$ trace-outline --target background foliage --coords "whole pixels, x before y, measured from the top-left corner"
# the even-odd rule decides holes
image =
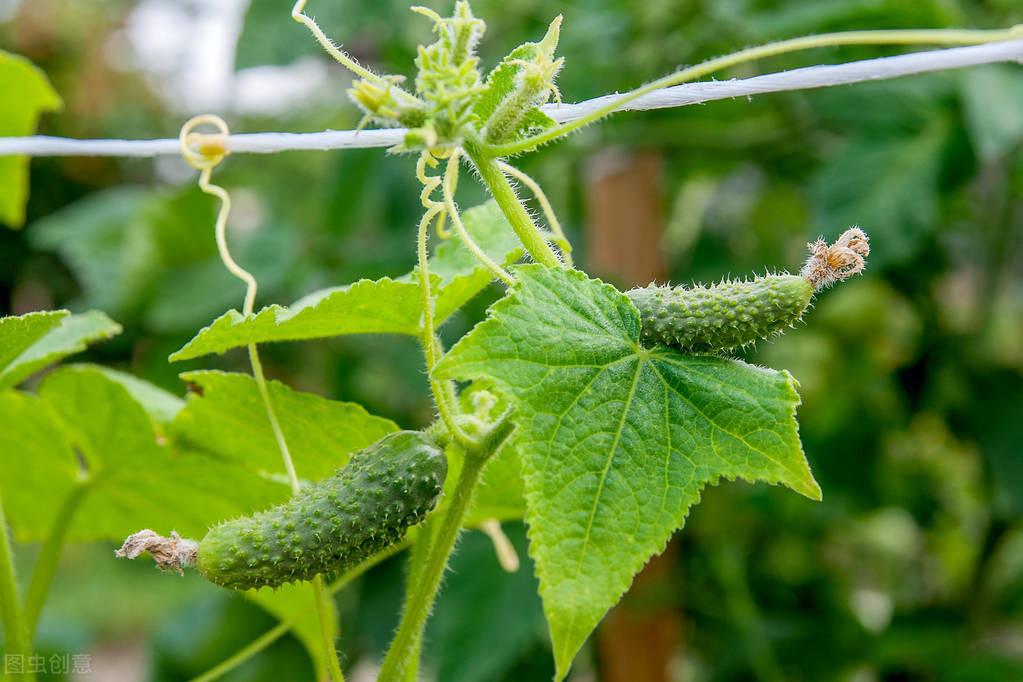
[[[822,296],[806,325],[747,354],[754,362],[790,370],[801,384],[800,433],[825,500],[817,504],[777,489],[730,483],[708,490],[676,540],[668,572],[625,604],[636,616],[669,610],[681,625],[670,641],[678,680],[1006,680],[1023,678],[1023,423],[1023,80],[1019,68],[993,66],[891,82],[620,116],[526,159],[523,167],[543,184],[586,260],[587,180],[595,153],[608,147],[656,153],[663,161],[664,251],[672,281],[704,280],[799,263],[806,239],[859,222],[874,238],[870,273]],[[55,308],[105,311],[124,331],[76,357],[141,376],[169,391],[152,409],[174,410],[186,387],[177,374],[200,369],[245,370],[241,350],[169,365],[166,357],[242,298],[241,286],[222,270],[212,239],[213,202],[196,191],[178,162],[75,158],[34,160],[25,229],[0,232],[0,314]],[[649,1],[503,2],[476,0],[474,10],[489,21],[483,56],[488,65],[521,41],[540,36],[554,11],[564,11],[562,92],[568,101],[623,90],[685,64],[753,43],[814,32],[869,27],[1000,27],[1023,21],[1018,5],[1008,0]],[[236,256],[260,278],[260,304],[289,303],[315,289],[409,271],[419,206],[411,159],[366,150],[232,158],[217,176],[238,197]],[[123,665],[126,675],[170,681],[199,674],[274,625],[271,614],[192,575],[180,580],[111,560],[112,539],[127,522],[114,498],[110,510],[88,508],[75,528],[42,622],[41,649],[94,653],[97,667]],[[188,104],[166,95],[158,79],[123,56],[125,19],[153,2],[38,0],[21,4],[0,26],[0,46],[41,66],[64,101],[64,111],[42,118],[45,133],[87,137],[175,136]],[[511,577],[500,570],[487,537],[473,531],[463,541],[428,633],[426,658],[442,680],[540,680],[552,674],[549,646],[530,564]],[[411,337],[390,335],[264,345],[268,373],[295,388],[356,403],[405,427],[422,426],[432,417],[418,348]],[[410,19],[404,1],[312,0],[318,20],[362,60],[388,72],[408,72],[415,44],[429,39],[427,23]],[[356,669],[378,656],[394,626],[403,574],[400,557],[369,573],[338,598],[344,657]],[[278,0],[252,0],[234,56],[238,71],[325,60]],[[344,101],[345,80],[331,71],[323,90],[278,112],[219,106],[236,131],[353,128],[358,114]],[[154,429],[115,374],[77,366],[29,383],[58,416],[100,399]],[[248,499],[218,499],[217,490],[243,474],[226,463],[190,501],[167,500],[168,525],[191,531],[277,493],[237,484]],[[282,665],[298,672],[311,665],[298,639],[287,637],[233,673],[235,680],[276,680]],[[884,54],[876,49],[852,48],[777,58],[755,68],[769,70]],[[116,484],[121,453],[135,454],[131,440],[97,428],[92,441]],[[27,446],[9,416],[0,435],[0,473],[7,494],[15,451]],[[578,678],[611,676],[598,636],[575,666]],[[497,293],[489,290],[444,328],[452,339],[468,328]],[[207,392],[251,390],[208,373],[188,377]],[[468,207],[482,195],[463,181],[459,199]],[[508,529],[524,560],[524,531],[514,524]],[[109,319],[95,317],[95,336],[112,335]],[[67,471],[54,473],[44,485],[72,485]],[[18,547],[27,575],[35,545]],[[38,91],[40,109],[55,107],[49,92]],[[204,414],[197,413],[192,424],[202,440]],[[212,445],[237,456],[238,442]],[[10,208],[0,205],[0,219],[17,222]]]

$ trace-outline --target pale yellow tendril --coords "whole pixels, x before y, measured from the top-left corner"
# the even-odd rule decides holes
[[[510,286],[514,284],[514,280],[509,273],[486,254],[471,237],[464,226],[454,201],[454,190],[456,185],[459,168],[459,152],[456,148],[450,153],[442,187],[445,208],[457,233],[464,244],[474,256],[496,276]]]
[[[421,333],[421,344],[425,353],[428,377],[438,412],[443,422],[455,439],[464,444],[471,444],[472,440],[457,422],[457,400],[452,383],[448,381],[437,381],[431,374],[440,357],[442,350],[436,335],[429,267],[429,257],[427,240],[431,223],[437,218],[439,235],[441,231],[440,224],[446,211],[445,205],[433,199],[431,194],[442,182],[440,178],[426,175],[427,167],[436,167],[439,159],[447,156],[448,152],[423,150],[417,163],[417,176],[424,187],[420,197],[425,210],[419,224],[417,241],[418,249],[418,276],[423,314]]]
[[[230,253],[226,237],[227,224],[231,209],[230,195],[224,188],[211,183],[211,174],[229,152],[227,145],[229,129],[225,121],[217,115],[206,114],[193,117],[183,125],[179,135],[182,156],[187,163],[200,172],[198,183],[200,190],[219,199],[220,205],[215,222],[215,239],[220,257],[226,268],[247,285],[242,313],[247,317],[252,314],[258,285],[255,277],[236,262]],[[301,487],[288,446],[273,405],[256,345],[250,342],[247,348],[253,375],[287,473],[292,493],[297,494]],[[343,682],[344,678],[330,634],[329,606],[322,579],[317,575],[312,582],[331,679],[335,682]],[[195,129],[201,125],[211,125],[219,131],[215,135],[195,133]]]
[[[296,0],[291,13],[292,18],[297,22],[307,27],[326,52],[337,62],[365,80],[372,82],[382,87],[389,87],[387,80],[362,66],[339,46],[334,43],[322,30],[313,18],[305,14],[304,11],[307,0]]]
[[[480,523],[479,529],[488,536],[493,544],[499,563],[504,571],[510,573],[516,573],[520,566],[520,561],[514,546],[502,530],[500,522],[496,519],[487,519]]]
[[[421,203],[427,211],[428,221],[436,220],[435,226],[438,238],[445,240],[451,237],[451,231],[447,226],[447,213],[444,203],[432,199],[432,194],[442,183],[442,177],[427,175],[427,168],[436,168],[439,160],[447,157],[450,152],[442,152],[434,150],[426,150],[420,155],[416,168],[416,177],[423,186],[420,196]]]
[[[527,187],[537,200],[540,205],[553,236],[552,241],[561,249],[564,261],[570,268],[573,264],[571,253],[572,247],[566,236],[549,200],[539,184],[527,174],[508,163],[498,160],[498,166],[506,175],[510,175]]]

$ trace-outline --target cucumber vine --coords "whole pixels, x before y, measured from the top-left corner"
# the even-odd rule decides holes
[[[227,241],[230,195],[210,179],[226,152],[227,127],[217,116],[196,117],[181,132],[182,155],[199,173],[199,188],[221,202],[213,232],[224,266],[247,285],[243,306],[213,322],[170,359],[183,359],[245,347],[253,378],[200,372],[185,376],[203,389],[152,430],[152,440],[188,441],[190,429],[223,394],[254,395],[276,445],[291,494],[288,501],[217,524],[199,541],[143,529],[129,537],[117,554],[132,559],[147,551],[164,570],[193,567],[210,581],[238,591],[310,580],[321,629],[326,674],[336,681],[345,679],[335,649],[335,616],[329,596],[376,563],[412,545],[409,577],[400,622],[378,674],[386,682],[417,679],[424,629],[461,530],[479,527],[493,539],[503,567],[517,571],[518,560],[486,502],[496,499],[522,505],[560,679],[564,679],[579,648],[650,557],[678,530],[705,486],[737,478],[783,485],[813,500],[822,496],[798,441],[796,382],[788,373],[751,366],[729,356],[729,351],[784,331],[803,316],[815,293],[864,270],[869,249],[866,232],[850,227],[832,244],[818,239],[799,275],[777,274],[707,286],[649,287],[622,292],[575,269],[570,244],[542,187],[507,160],[563,138],[643,95],[758,59],[823,46],[969,44],[1009,39],[1019,31],[920,30],[863,31],[823,34],[750,48],[663,76],[571,122],[556,123],[543,108],[562,99],[556,80],[566,62],[556,54],[563,20],[556,16],[541,39],[520,45],[484,76],[476,50],[487,28],[465,0],[457,1],[449,18],[421,6],[411,9],[431,23],[436,41],[417,50],[415,80],[368,70],[326,36],[297,0],[291,14],[355,80],[348,94],[364,115],[360,125],[405,129],[403,141],[393,152],[413,154],[423,210],[416,234],[417,268],[405,278],[364,281],[319,295],[297,306],[254,310],[257,281],[231,257]],[[359,445],[354,438],[331,460],[343,465],[331,478],[291,453],[287,418],[308,409],[336,410],[266,381],[256,344],[345,334],[386,332],[413,335],[421,345],[437,420],[420,432],[402,431],[352,407],[361,427],[383,430]],[[87,488],[76,485],[40,564],[25,608],[18,599],[4,517],[0,509],[0,601],[10,651],[27,652],[63,538]],[[442,347],[437,328],[471,297],[495,280],[507,288],[488,316],[449,349]],[[455,199],[462,166],[472,170],[493,200],[463,213]],[[300,614],[293,614],[273,630],[199,679],[214,680],[288,631]],[[152,401],[133,379],[108,376],[111,391]],[[56,317],[23,334],[35,343],[62,321]],[[538,215],[525,208],[516,184],[529,191],[541,207]],[[490,485],[500,467],[519,487]],[[279,470],[261,460],[259,476],[272,483]],[[213,134],[195,132],[203,124],[215,126]]]

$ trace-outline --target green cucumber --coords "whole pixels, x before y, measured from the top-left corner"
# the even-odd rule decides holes
[[[809,255],[799,275],[773,274],[746,280],[723,281],[719,284],[670,287],[652,285],[626,292],[640,314],[642,343],[650,345],[664,345],[691,353],[711,353],[727,351],[779,333],[801,319],[817,292],[863,272],[870,252],[868,235],[856,225],[845,230],[832,245],[820,238],[808,244]]]
[[[241,590],[310,579],[319,574],[344,572],[372,555],[401,541],[408,529],[422,521],[439,499],[446,474],[446,460],[442,450],[421,432],[403,431],[391,434],[353,456],[349,463],[328,479],[306,487],[287,502],[254,515],[225,522],[211,529],[195,549],[194,566],[205,578],[218,585]]]
[[[629,291],[627,295],[640,312],[643,343],[660,344],[691,353],[709,353],[729,350],[769,336],[798,321],[811,302],[814,292],[814,286],[802,276],[785,274],[760,277],[750,280],[727,281],[710,286],[676,287],[650,286]]]

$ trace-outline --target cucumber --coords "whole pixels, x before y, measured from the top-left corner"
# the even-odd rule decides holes
[[[712,286],[674,287],[651,286],[632,290],[626,293],[640,312],[642,327],[642,341],[648,344],[660,344],[694,353],[710,353],[740,347],[777,332],[799,320],[811,301],[814,291],[809,281],[801,276],[784,274],[760,277],[750,280],[727,281]]]
[[[799,320],[809,306],[816,292],[863,272],[870,249],[867,234],[856,225],[844,231],[832,245],[821,238],[808,244],[809,255],[799,275],[773,274],[746,280],[724,281],[715,285],[695,285],[691,287],[669,287],[652,285],[632,290],[626,293],[641,315],[641,342],[650,345],[664,345],[691,353],[713,353],[729,350],[781,332]]]
[[[239,590],[268,586],[276,587],[289,582],[307,580],[319,574],[344,572],[372,555],[402,540],[407,530],[422,521],[438,501],[446,474],[446,460],[442,450],[422,432],[403,431],[391,434],[354,455],[348,464],[328,479],[309,486],[283,504],[255,514],[225,522],[209,530],[194,552],[194,566],[205,578],[218,585]]]

